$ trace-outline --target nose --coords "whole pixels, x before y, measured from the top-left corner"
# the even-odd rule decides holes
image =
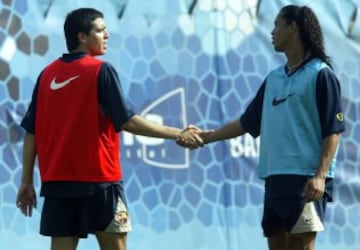
[[[104,33],[104,38],[107,39],[108,39],[110,35],[108,31],[106,29]]]

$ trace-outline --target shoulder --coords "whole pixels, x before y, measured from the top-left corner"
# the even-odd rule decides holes
[[[81,59],[79,60],[82,60],[89,64],[94,64],[101,65],[105,63],[104,61],[100,59],[93,56],[86,56]]]
[[[328,71],[332,71],[332,69],[323,61],[317,58],[312,58],[305,66],[305,68],[311,70],[318,72],[322,71],[323,70]]]
[[[316,76],[317,82],[328,81],[338,81],[337,77],[335,73],[332,68],[323,61],[319,59],[315,58],[311,60],[306,66],[309,70],[314,71],[315,74],[316,72]]]
[[[278,66],[271,71],[270,72],[266,77],[264,82],[267,82],[268,85],[273,83],[274,82],[278,82],[280,78],[281,80],[286,79],[287,79],[287,76],[285,70],[285,64],[282,64]]]
[[[280,74],[278,73],[284,74],[284,69],[286,65],[284,64],[282,64],[277,66],[271,71],[270,71],[269,75],[276,74]]]
[[[305,76],[305,75],[312,78],[319,83],[319,82],[328,81],[337,81],[337,77],[335,73],[331,67],[323,61],[319,59],[315,58],[309,61],[304,67],[303,75]]]
[[[110,70],[115,70],[115,68],[111,63],[104,61],[102,61],[102,67]]]
[[[279,65],[275,68],[269,72],[270,73],[266,76],[266,80],[271,82],[271,79],[278,79],[279,77],[282,78],[286,76],[285,68],[285,64],[280,64],[282,65]]]
[[[112,76],[116,76],[117,78],[118,74],[118,73],[114,66],[111,63],[103,61],[101,65],[100,72],[100,74],[104,74],[108,76],[110,75]]]
[[[61,58],[57,58],[59,59],[56,59],[51,62],[44,68],[42,72],[44,72],[61,63]]]

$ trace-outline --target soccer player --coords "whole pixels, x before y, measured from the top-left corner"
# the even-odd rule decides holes
[[[186,141],[194,148],[201,146],[203,140],[194,133],[195,129],[184,130],[152,123],[134,113],[128,106],[123,96],[117,73],[110,64],[94,57],[105,54],[109,36],[102,13],[91,8],[81,8],[70,12],[65,19],[64,28],[68,53],[51,63],[41,72],[34,90],[31,103],[21,125],[26,131],[24,141],[22,178],[17,197],[17,205],[26,216],[32,216],[32,210],[36,205],[36,196],[33,181],[35,159],[38,158],[41,181],[42,182],[40,195],[44,197],[44,204],[41,215],[40,234],[51,237],[51,250],[75,250],[80,238],[86,238],[88,234],[95,234],[101,249],[126,250],[126,234],[132,229],[124,194],[119,153],[119,132],[123,130],[140,135]]]
[[[324,215],[327,202],[331,200],[336,156],[340,135],[345,129],[341,101],[341,94],[339,82],[332,69],[329,58],[325,52],[322,31],[316,16],[309,7],[289,5],[282,8],[276,17],[274,29],[271,33],[274,50],[285,54],[287,63],[273,70],[266,78],[254,98],[241,117],[213,131],[199,133],[206,143],[232,138],[248,133],[255,137],[260,136],[260,155],[258,171],[259,177],[265,180],[265,192],[262,225],[264,234],[268,239],[269,250],[286,250],[295,249],[310,250],[314,249],[317,232],[324,230]],[[178,141],[180,145],[186,146],[186,142]]]

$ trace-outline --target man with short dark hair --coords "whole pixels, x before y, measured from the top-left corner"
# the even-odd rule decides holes
[[[32,210],[36,205],[36,197],[33,182],[35,160],[38,156],[41,181],[41,196],[45,197],[41,217],[40,234],[51,237],[51,250],[75,250],[80,238],[86,238],[88,234],[95,234],[101,249],[105,250],[109,249],[126,250],[126,234],[132,229],[123,188],[121,166],[119,157],[120,131],[124,130],[139,135],[185,141],[195,148],[202,145],[202,140],[195,132],[195,128],[182,130],[150,122],[135,114],[127,105],[122,93],[117,73],[110,64],[94,57],[105,54],[109,36],[102,13],[97,10],[89,8],[82,8],[72,11],[67,15],[64,26],[66,42],[69,53],[51,63],[41,72],[34,90],[31,103],[21,125],[26,130],[23,151],[23,170],[21,183],[17,197],[17,205],[26,216],[31,216]]]

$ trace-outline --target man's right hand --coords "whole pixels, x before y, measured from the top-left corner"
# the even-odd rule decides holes
[[[31,184],[21,184],[17,195],[16,204],[17,206],[20,210],[25,216],[30,216],[31,218],[33,209],[34,207],[35,209],[37,204],[36,199],[36,193],[33,185]]]
[[[205,131],[193,125],[190,125],[182,131],[181,135],[176,141],[177,144],[183,147],[189,148],[191,149],[195,149],[199,147],[203,147],[207,142],[206,139],[208,139],[208,135],[212,133],[212,129],[211,131]]]

